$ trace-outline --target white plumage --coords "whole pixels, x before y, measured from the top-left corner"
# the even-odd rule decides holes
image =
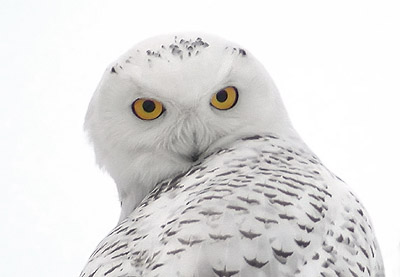
[[[260,63],[245,50],[236,45],[216,37],[187,35],[162,36],[147,40],[130,50],[107,69],[89,107],[85,125],[94,146],[98,163],[110,173],[117,185],[122,207],[119,225],[101,242],[81,274],[82,277],[97,276],[383,276],[383,266],[378,246],[365,210],[343,182],[325,168],[294,131],[274,84]]]

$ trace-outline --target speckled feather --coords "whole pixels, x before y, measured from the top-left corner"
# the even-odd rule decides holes
[[[354,195],[342,181],[323,166],[317,157],[306,148],[273,134],[264,134],[240,139],[230,147],[213,153],[196,164],[185,173],[158,184],[139,206],[100,243],[80,276],[84,277],[149,276],[216,276],[220,277],[239,276],[384,276],[381,256],[366,211]]]
[[[85,127],[93,144],[98,164],[108,172],[116,182],[121,203],[120,221],[116,228],[100,243],[82,272],[80,277],[165,276],[209,277],[296,276],[351,276],[384,276],[382,259],[367,213],[354,195],[341,180],[327,170],[303,142],[292,126],[276,87],[267,72],[251,53],[235,44],[210,35],[182,34],[155,37],[136,45],[108,68],[90,103],[85,123]],[[154,120],[146,121],[139,119],[132,111],[132,103],[140,98],[155,99],[161,103],[165,112]],[[234,87],[238,97],[231,108],[221,111],[211,105],[212,96],[230,85]]]

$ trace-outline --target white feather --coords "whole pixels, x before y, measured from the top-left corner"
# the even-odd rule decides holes
[[[176,36],[169,35],[152,38],[134,47],[112,64],[106,71],[90,103],[85,122],[85,127],[94,146],[98,164],[108,172],[116,182],[122,206],[120,221],[127,216],[140,202],[149,191],[160,181],[185,171],[192,165],[191,154],[197,152],[206,155],[217,147],[226,146],[245,134],[256,134],[262,132],[272,132],[285,136],[298,137],[292,127],[275,85],[262,65],[247,51],[245,56],[239,54],[238,45],[213,36],[202,36],[203,41],[210,45],[206,48],[198,47],[192,51],[191,58],[186,51],[183,57],[171,53],[170,44],[178,44],[181,39],[195,41],[198,36],[191,34],[180,34]],[[159,118],[150,122],[138,119],[131,111],[131,105],[134,100],[141,97],[154,98],[163,103],[167,111]],[[212,94],[229,85],[238,87],[239,99],[233,110],[219,111],[209,105]],[[157,52],[162,56],[149,55],[146,51]]]

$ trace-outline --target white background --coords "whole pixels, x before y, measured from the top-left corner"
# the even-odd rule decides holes
[[[197,30],[216,34],[239,43],[258,57],[270,72],[280,90],[295,127],[309,145],[330,169],[351,185],[368,210],[373,221],[386,264],[387,276],[400,276],[400,228],[399,135],[400,51],[400,8],[396,1],[229,1],[88,1],[2,0],[0,7],[0,175],[0,276],[77,276],[97,244],[116,223],[119,213],[117,194],[112,179],[95,167],[94,156],[83,132],[82,125],[87,105],[106,66],[135,43],[156,34]]]

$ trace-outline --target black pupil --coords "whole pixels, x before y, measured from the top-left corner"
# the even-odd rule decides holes
[[[227,100],[228,96],[227,92],[224,90],[219,91],[216,95],[216,99],[220,102],[225,102]]]
[[[155,103],[153,101],[149,100],[146,100],[144,101],[142,106],[144,111],[148,113],[150,113],[154,111],[155,109]]]

